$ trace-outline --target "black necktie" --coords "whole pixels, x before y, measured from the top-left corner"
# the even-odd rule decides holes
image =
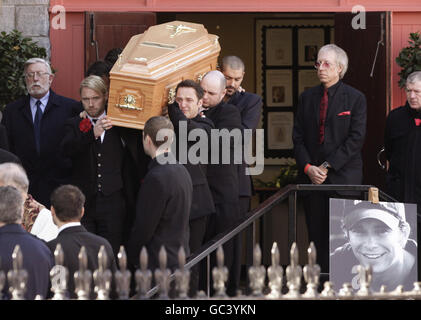
[[[43,114],[40,105],[41,105],[41,101],[37,100],[35,104],[37,108],[35,115],[34,122],[34,131],[35,141],[36,145],[37,153],[40,154],[40,131],[42,115]]]

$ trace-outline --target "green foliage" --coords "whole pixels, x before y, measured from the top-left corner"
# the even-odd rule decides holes
[[[265,182],[259,179],[255,179],[256,185],[259,187],[272,187],[281,188],[286,186],[289,184],[295,184],[298,173],[298,169],[296,163],[288,165],[281,166],[279,174],[273,181]]]
[[[26,89],[24,81],[23,72],[24,62],[33,57],[46,58],[47,54],[45,48],[39,46],[29,38],[23,37],[20,31],[14,30],[9,33],[1,32],[0,37],[0,110],[4,109],[5,105],[15,100],[21,96],[26,94]]]
[[[400,76],[399,85],[400,88],[404,88],[406,80],[409,74],[416,71],[421,71],[421,35],[419,31],[415,33],[410,33],[409,41],[409,46],[402,49],[396,59],[397,64],[403,69],[397,74]]]

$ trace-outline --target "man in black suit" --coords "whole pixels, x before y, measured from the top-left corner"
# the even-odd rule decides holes
[[[421,222],[419,218],[421,211],[421,178],[420,169],[421,153],[418,147],[421,143],[421,72],[417,71],[410,74],[406,80],[405,89],[407,100],[405,105],[394,109],[390,112],[387,118],[384,139],[385,152],[389,165],[386,177],[386,181],[387,193],[399,201],[403,202],[416,203],[418,213],[417,226],[418,239],[421,239]],[[418,274],[421,274],[421,253],[418,251]]]
[[[207,155],[201,154],[199,157],[199,163],[192,163],[197,159],[190,159],[189,149],[197,143],[200,143],[200,139],[210,138],[212,128],[214,128],[213,122],[204,115],[198,114],[203,102],[203,90],[198,83],[192,80],[184,80],[176,86],[176,92],[175,103],[168,105],[168,114],[173,124],[175,130],[177,146],[176,150],[177,158],[185,167],[189,173],[192,180],[193,188],[193,199],[191,207],[189,224],[190,226],[190,239],[189,241],[190,251],[193,255],[202,245],[205,234],[207,221],[209,215],[215,212],[215,208],[206,177],[207,161]],[[199,278],[198,269],[196,266],[192,271],[191,275],[190,290],[190,295],[193,296],[197,289]],[[197,138],[193,141],[189,140],[188,136],[193,130],[201,132],[204,136]]]
[[[226,103],[236,106],[240,112],[242,125],[243,130],[248,129],[254,133],[257,127],[260,117],[262,106],[262,99],[257,94],[246,92],[241,86],[245,73],[245,66],[242,60],[236,56],[226,56],[222,59],[221,70],[225,77],[226,81],[226,93],[224,99]],[[240,214],[243,218],[251,210],[251,198],[253,191],[253,186],[251,176],[246,173],[247,164],[245,160],[243,151],[243,160],[242,164],[238,166],[239,192],[239,198]],[[230,269],[230,273],[234,272],[237,278],[235,280],[238,286],[240,281],[241,269],[241,262],[242,242],[239,236],[235,238],[235,248],[234,267]],[[252,226],[246,230],[246,262],[249,267],[252,263],[253,246],[252,231]],[[252,141],[250,139],[246,140],[247,136],[243,134],[243,148],[248,145],[251,148]]]
[[[315,65],[321,84],[305,91],[300,95],[293,131],[293,137],[295,158],[299,167],[299,183],[328,184],[362,184],[362,163],[361,150],[364,143],[366,128],[366,99],[362,93],[341,81],[347,69],[348,63],[348,57],[342,49],[330,43],[319,50],[317,61]],[[329,198],[338,194],[325,194],[317,192],[313,192],[305,198],[304,205],[309,236],[309,240],[316,244],[318,260],[323,273],[329,270]]]
[[[233,105],[222,102],[226,92],[226,81],[224,75],[219,71],[210,71],[203,78],[200,83],[204,92],[203,105],[207,109],[203,113],[213,121],[216,129],[219,129],[220,136],[224,136],[227,129],[230,133],[228,139],[224,141],[229,141],[229,145],[225,144],[223,139],[211,139],[211,160],[208,166],[207,175],[208,183],[212,193],[216,211],[216,214],[211,216],[207,231],[206,240],[210,240],[218,234],[222,233],[235,226],[236,222],[241,218],[239,210],[239,205],[238,164],[234,164],[234,153],[242,151],[241,116],[238,108]],[[232,268],[234,253],[234,240],[230,240],[224,245],[225,259],[225,263],[228,269]],[[235,282],[236,276],[229,278],[228,287],[228,293],[232,296],[236,294],[237,288]],[[215,159],[214,155],[219,150],[219,158]],[[224,159],[224,154],[228,154],[229,159]]]
[[[0,270],[4,271],[6,275],[13,267],[12,253],[14,252],[16,245],[20,246],[21,251],[23,258],[22,268],[28,272],[28,278],[26,285],[25,299],[33,300],[37,295],[41,295],[43,298],[47,298],[50,280],[49,275],[50,270],[54,265],[53,257],[45,242],[25,231],[21,226],[23,211],[23,198],[21,192],[14,187],[10,186],[1,186],[0,190],[0,257],[1,261]],[[9,290],[10,283],[6,280],[1,294],[6,300],[11,298]]]
[[[113,127],[111,121],[107,118],[105,110],[107,95],[107,86],[100,77],[92,75],[82,81],[80,87],[81,100],[88,117],[83,119],[78,116],[69,119],[65,125],[65,135],[62,143],[63,153],[72,159],[73,163],[71,180],[73,185],[78,186],[86,196],[85,213],[81,221],[86,229],[105,238],[111,243],[115,255],[117,255],[120,247],[123,243],[123,233],[126,216],[125,196],[123,189],[123,169],[124,146],[120,135],[116,127]]]
[[[87,260],[87,268],[93,272],[98,268],[98,253],[101,247],[104,246],[108,259],[108,267],[114,275],[117,268],[112,248],[109,242],[104,238],[87,231],[79,222],[84,214],[84,209],[85,197],[78,187],[71,185],[64,185],[57,188],[51,195],[51,211],[54,222],[59,229],[57,238],[48,242],[47,244],[53,255],[58,243],[61,244],[64,256],[64,260],[63,265],[68,269],[69,273],[68,291],[71,299],[78,298],[75,292],[74,273],[79,270],[79,261],[78,257],[81,247],[84,246],[86,250]],[[91,299],[95,298],[92,281]]]
[[[154,270],[159,267],[159,251],[163,245],[167,252],[167,267],[173,270],[178,267],[178,250],[183,247],[188,257],[189,253],[189,220],[193,188],[191,179],[187,169],[176,160],[170,149],[174,134],[174,128],[170,120],[161,116],[150,118],[145,124],[143,134],[143,147],[152,160],[149,164],[149,168],[138,194],[135,220],[128,243],[128,259],[131,270],[139,268],[139,255],[143,245],[147,249],[149,260],[149,269]]]
[[[9,150],[19,158],[28,175],[30,183],[29,193],[42,204],[49,207],[50,193],[58,186],[69,181],[71,168],[71,160],[62,156],[59,146],[64,134],[64,124],[67,119],[80,112],[76,107],[76,101],[56,94],[50,89],[54,76],[51,71],[49,63],[39,58],[31,58],[24,64],[24,74],[28,95],[7,105],[3,113],[2,124],[4,124],[7,130],[9,145]]]

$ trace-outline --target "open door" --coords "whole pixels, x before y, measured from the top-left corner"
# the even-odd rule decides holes
[[[149,12],[102,12],[85,12],[85,72],[92,63],[98,60],[102,60],[110,49],[117,48],[124,48],[132,36],[142,33],[151,26],[156,24],[156,14]]]
[[[363,92],[367,100],[367,129],[365,143],[363,148],[364,176],[363,183],[376,185],[380,189],[385,190],[385,171],[381,169],[377,161],[377,154],[383,146],[386,117],[390,102],[389,88],[390,84],[389,64],[390,46],[389,26],[390,22],[389,13],[383,12],[365,12],[366,24],[365,29],[354,29],[352,21],[357,15],[350,13],[335,13],[335,43],[346,51],[349,58],[349,65],[348,70],[344,78],[344,82]]]

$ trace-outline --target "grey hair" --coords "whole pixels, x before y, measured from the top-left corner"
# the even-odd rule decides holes
[[[45,65],[49,74],[52,74],[52,70],[50,64],[45,60],[41,58],[31,58],[27,60],[24,65],[24,73],[26,73],[26,71],[29,65],[37,63],[41,63]]]
[[[226,88],[226,81],[225,77],[222,72],[221,72],[217,70],[213,70],[208,72],[203,76],[202,80],[208,77],[210,77],[219,80],[221,92]]]
[[[406,84],[412,84],[416,82],[421,82],[421,71],[416,71],[414,72],[413,72],[408,76],[406,80]]]
[[[344,76],[348,68],[348,57],[345,51],[341,48],[334,44],[328,44],[321,47],[318,54],[325,51],[333,51],[335,54],[336,58],[336,62],[342,69],[339,75],[339,76],[341,80]]]
[[[23,212],[23,206],[24,200],[21,193],[15,187],[11,186],[4,186],[0,188],[0,222],[7,224],[20,223],[22,218]]]
[[[27,193],[29,186],[29,181],[26,172],[22,166],[15,163],[8,162],[6,163],[0,164],[0,184],[4,186],[7,185],[13,186],[22,192]]]
[[[245,69],[245,66],[243,62],[239,57],[235,56],[225,56],[222,60],[222,70],[224,70],[226,66],[234,70],[242,70],[244,73]]]

